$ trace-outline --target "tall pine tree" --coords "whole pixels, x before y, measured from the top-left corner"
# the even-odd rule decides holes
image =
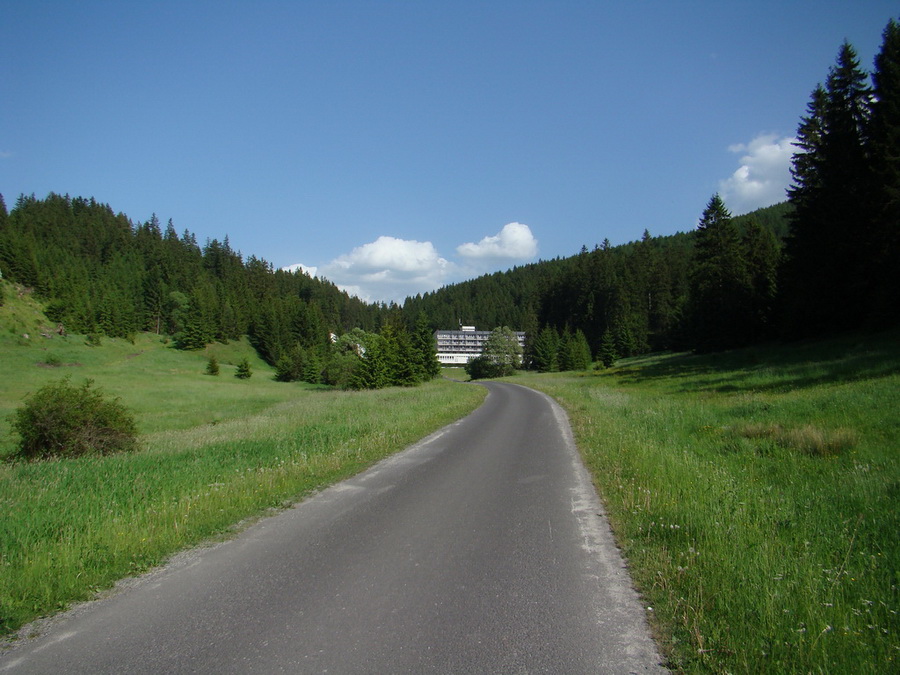
[[[868,178],[866,150],[866,132],[870,111],[871,91],[867,86],[854,49],[844,42],[824,86],[814,90],[808,111],[798,130],[798,146],[802,151],[795,156],[792,171],[794,183],[788,193],[794,208],[791,231],[786,246],[785,287],[786,329],[793,335],[816,334],[855,327],[860,324],[866,303],[867,291],[864,253],[869,232],[866,194]]]
[[[700,351],[712,351],[740,346],[749,342],[752,336],[748,331],[748,317],[751,312],[750,301],[750,280],[742,239],[721,197],[717,193],[709,201],[697,229],[695,259],[691,283],[691,306],[693,341],[696,349]]]
[[[900,276],[897,272],[898,259],[900,259],[900,25],[892,19],[884,30],[882,47],[875,59],[875,69],[873,73],[873,98],[869,137],[872,174],[870,201],[872,208],[871,236],[866,257],[870,265],[871,275],[870,309],[869,320],[876,327],[888,326],[900,322]]]

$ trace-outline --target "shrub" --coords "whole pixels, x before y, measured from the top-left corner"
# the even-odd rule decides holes
[[[251,377],[252,373],[250,365],[248,360],[244,357],[238,365],[236,370],[235,377],[242,379],[247,379]]]
[[[218,376],[220,371],[219,365],[217,360],[215,356],[210,356],[206,368],[205,374],[213,376]]]
[[[107,454],[137,449],[137,431],[133,416],[118,400],[106,398],[101,390],[93,388],[93,382],[89,379],[80,388],[70,385],[68,377],[59,382],[49,384],[27,397],[24,405],[15,412],[12,419],[12,427],[21,437],[18,456],[33,459],[56,457],[73,457],[88,454]]]
[[[482,355],[472,359],[466,364],[465,369],[472,380],[480,379],[501,377],[513,374],[513,369],[495,361],[489,357]]]

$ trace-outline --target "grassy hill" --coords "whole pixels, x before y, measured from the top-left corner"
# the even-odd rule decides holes
[[[214,423],[255,412],[291,398],[299,386],[286,387],[272,381],[272,371],[244,339],[227,344],[214,343],[199,351],[175,350],[167,338],[147,333],[137,334],[133,340],[101,338],[72,334],[59,336],[54,325],[43,313],[41,304],[22,287],[1,281],[5,302],[0,308],[0,351],[4,365],[4,383],[0,391],[0,458],[10,453],[15,443],[9,432],[9,414],[22,404],[24,397],[47,383],[69,376],[76,385],[89,378],[107,393],[117,397],[135,413],[139,431],[144,434]],[[243,383],[232,377],[236,364],[246,357],[256,376]],[[219,377],[203,376],[208,358],[216,355],[222,369]]]

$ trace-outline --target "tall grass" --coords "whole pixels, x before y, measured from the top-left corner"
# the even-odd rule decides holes
[[[35,388],[66,371],[92,378],[136,412],[142,449],[134,454],[29,463],[0,463],[0,632],[11,632],[30,620],[86,598],[120,578],[149,568],[178,550],[227,533],[239,522],[285,505],[318,488],[352,474],[471,411],[481,402],[485,390],[437,380],[420,387],[369,392],[340,392],[274,382],[266,364],[254,363],[254,376],[245,382],[229,376],[226,364],[250,354],[245,344],[213,346],[225,353],[217,356],[224,372],[218,378],[204,375],[206,355],[172,351],[154,336],[139,336],[135,342],[105,340],[101,347],[86,347],[82,338],[0,346],[16,382],[0,392],[0,414],[16,407],[18,392]],[[38,357],[50,348],[61,363],[78,365],[47,367]]]
[[[551,393],[567,407],[579,445],[599,488],[633,576],[650,609],[648,613],[674,668],[687,672],[744,672],[886,673],[900,670],[898,570],[900,565],[900,353],[896,334],[882,340],[852,341],[736,352],[718,357],[679,355],[628,360],[601,374],[520,377],[518,381]]]

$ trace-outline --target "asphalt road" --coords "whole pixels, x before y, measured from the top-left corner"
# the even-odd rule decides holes
[[[0,673],[24,673],[628,673],[663,672],[638,599],[608,529],[601,506],[575,450],[565,415],[548,397],[517,385],[488,382],[489,396],[475,413],[357,476],[253,526],[231,541],[181,554],[167,566],[128,584],[109,598],[86,604],[36,629],[40,637],[23,639],[0,656]]]

